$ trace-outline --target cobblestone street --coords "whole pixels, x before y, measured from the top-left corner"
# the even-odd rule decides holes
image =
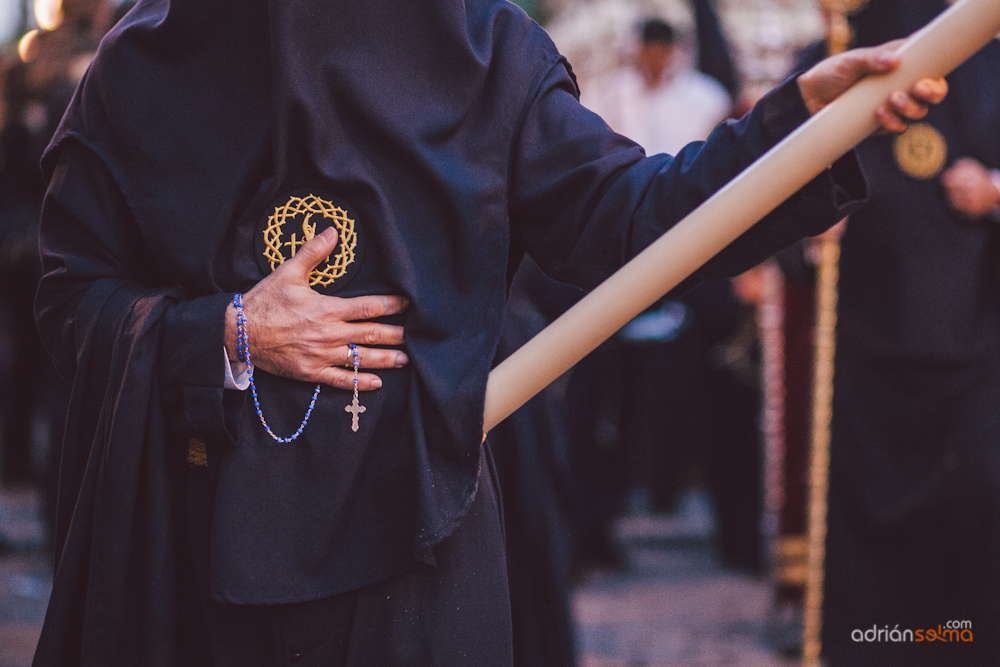
[[[625,525],[621,529],[629,566],[624,573],[597,573],[588,577],[576,591],[575,600],[582,667],[789,667],[797,663],[777,658],[768,648],[766,638],[770,593],[766,583],[745,575],[726,572],[715,563],[705,532],[674,526],[667,520],[647,519]],[[37,494],[27,490],[0,492],[0,531],[15,548],[0,557],[0,667],[27,667],[30,663],[51,585],[49,560],[42,547],[42,529],[37,519]]]
[[[583,667],[790,667],[799,663],[777,657],[766,642],[771,593],[767,583],[746,575],[727,572],[718,566],[706,541],[632,547],[628,550],[629,570],[623,574],[604,574],[590,578],[575,594],[575,607]]]
[[[0,553],[0,667],[26,667],[31,661],[51,587],[51,567],[49,558],[43,547],[43,530],[38,518],[38,496],[32,490],[0,491],[0,535],[5,539],[4,552]]]

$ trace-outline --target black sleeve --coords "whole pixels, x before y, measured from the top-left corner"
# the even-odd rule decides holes
[[[172,427],[185,434],[206,437],[226,437],[222,406],[224,379],[224,316],[231,294],[195,295],[165,279],[157,269],[158,262],[139,232],[126,197],[104,163],[94,153],[73,139],[63,143],[49,183],[42,214],[40,240],[44,274],[36,300],[36,316],[41,336],[62,374],[72,380],[78,365],[79,342],[89,336],[85,323],[119,316],[115,313],[87,313],[87,308],[107,308],[110,302],[121,308],[133,307],[129,301],[113,300],[107,303],[86,298],[99,283],[102,291],[115,283],[136,294],[163,299],[166,307],[159,329],[159,352],[155,370]]]
[[[565,65],[560,62],[547,74],[532,105],[527,109],[514,151],[510,199],[514,247],[526,249],[551,277],[587,288],[595,287],[809,117],[795,81],[789,80],[770,93],[743,119],[721,123],[706,141],[687,145],[675,158],[664,154],[645,157],[639,145],[613,132],[598,116],[579,104],[574,83]],[[866,185],[855,155],[851,152],[706,264],[695,275],[703,279],[736,275],[800,238],[821,233],[855,209],[866,196]]]

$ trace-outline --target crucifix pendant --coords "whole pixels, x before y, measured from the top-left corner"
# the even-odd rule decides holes
[[[367,409],[359,404],[358,396],[355,396],[352,401],[351,405],[345,407],[346,412],[352,413],[352,431],[357,432],[359,429],[359,415],[367,410]]]

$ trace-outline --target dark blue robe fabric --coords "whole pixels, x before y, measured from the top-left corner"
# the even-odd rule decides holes
[[[120,630],[79,611],[80,602],[131,610],[133,601],[101,583],[133,577],[142,554],[140,534],[168,538],[174,522],[168,505],[156,504],[145,487],[119,489],[118,505],[156,508],[158,520],[131,524],[113,536],[115,545],[134,547],[120,567],[105,564],[91,533],[99,508],[88,499],[118,473],[115,456],[94,456],[92,478],[81,461],[115,441],[124,425],[158,432],[135,445],[160,451],[167,434],[206,438],[216,483],[211,542],[211,596],[244,605],[313,600],[374,584],[433,559],[433,548],[454,530],[474,496],[481,458],[483,400],[511,268],[527,250],[551,277],[593,287],[807,117],[794,81],[779,88],[742,121],[721,125],[706,143],[651,158],[579,105],[572,73],[543,31],[514,6],[503,2],[366,3],[177,1],[152,0],[138,5],[106,38],[43,162],[50,183],[41,226],[45,274],[36,303],[40,330],[59,367],[81,387],[93,386],[91,357],[111,354],[109,330],[131,342],[122,327],[136,303],[91,297],[109,279],[157,302],[156,318],[142,320],[156,338],[140,357],[123,359],[128,376],[111,372],[95,391],[78,389],[65,448],[57,580],[43,641],[56,642],[69,631],[88,640],[42,651],[36,664],[131,664],[97,659],[91,636],[110,646]],[[301,188],[318,188],[350,206],[365,239],[354,277],[326,291],[336,295],[405,294],[412,303],[404,318],[409,366],[380,373],[384,387],[361,398],[367,409],[358,432],[351,432],[347,392],[325,388],[302,438],[279,446],[264,433],[246,396],[223,390],[223,314],[233,292],[250,290],[267,272],[255,245],[275,202]],[[803,235],[819,233],[855,208],[865,192],[864,178],[849,155],[700,270],[703,278],[740,272]],[[313,387],[257,372],[263,409],[277,432],[290,434],[300,419]],[[163,581],[142,599],[163,599],[158,633],[135,633],[136,655],[156,656],[172,630],[177,604]],[[147,412],[111,412],[106,396],[133,376],[154,389]],[[148,664],[170,664],[170,657],[150,657]]]

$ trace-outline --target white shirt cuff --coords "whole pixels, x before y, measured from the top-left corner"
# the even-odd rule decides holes
[[[234,361],[230,361],[228,357],[228,353],[224,347],[223,349],[225,364],[225,373],[224,388],[234,390],[245,391],[249,386],[248,368],[246,362]]]
[[[1000,191],[1000,170],[990,170],[991,179],[995,187],[999,193]],[[992,209],[987,215],[995,222],[1000,222],[1000,205]]]

